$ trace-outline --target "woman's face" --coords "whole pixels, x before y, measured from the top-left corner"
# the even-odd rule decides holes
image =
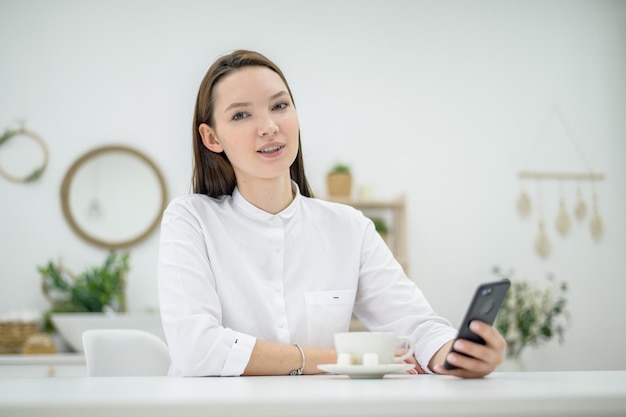
[[[260,180],[269,180],[284,176],[289,179],[289,168],[295,159],[298,151],[298,121],[297,114],[286,86],[278,74],[268,68],[260,66],[253,66],[240,69],[228,75],[219,81],[214,88],[215,105],[214,110],[214,118],[215,122],[213,128],[203,123],[199,128],[205,147],[214,152],[225,152],[233,167],[239,184],[243,182],[256,182]]]

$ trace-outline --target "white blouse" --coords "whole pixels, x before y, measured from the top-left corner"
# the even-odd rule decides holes
[[[262,211],[246,201],[236,188],[231,196],[215,199],[198,193],[175,198],[163,214],[158,265],[159,301],[162,321],[172,360],[170,375],[201,376],[233,376],[242,374],[250,358],[256,339],[285,344],[295,343],[332,349],[334,333],[348,331],[353,312],[367,329],[379,331],[390,331],[411,337],[415,343],[415,357],[425,370],[430,359],[442,345],[456,336],[456,331],[447,320],[437,316],[419,289],[407,276],[368,218],[350,206],[302,196],[297,190],[295,200],[283,211],[275,215]]]

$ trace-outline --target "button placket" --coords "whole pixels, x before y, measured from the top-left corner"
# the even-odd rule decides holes
[[[271,284],[274,291],[273,303],[275,307],[275,327],[280,340],[285,343],[289,343],[290,335],[286,313],[286,305],[284,297],[284,287],[283,283],[284,275],[284,225],[280,216],[274,216],[270,221],[273,231],[273,238],[271,242],[271,250],[273,254],[273,258],[272,263],[275,267],[275,272],[271,278],[272,282]]]

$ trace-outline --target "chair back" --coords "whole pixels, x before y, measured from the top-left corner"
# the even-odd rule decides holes
[[[132,329],[94,329],[85,331],[82,336],[84,352],[89,376],[93,377],[114,376],[166,376],[171,362],[167,344],[154,334],[142,330]]]

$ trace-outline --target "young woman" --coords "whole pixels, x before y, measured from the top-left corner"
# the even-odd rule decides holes
[[[405,274],[369,219],[354,208],[313,198],[304,170],[297,112],[286,79],[278,67],[265,57],[253,51],[236,51],[217,60],[207,72],[198,93],[193,124],[193,147],[194,151],[193,194],[175,198],[164,213],[161,230],[158,276],[161,316],[172,359],[171,375],[208,376],[315,374],[319,364],[335,363],[337,358],[333,346],[333,333],[348,331],[353,312],[369,330],[393,332],[411,337],[415,342],[414,372],[439,372],[465,377],[481,377],[491,372],[502,360],[506,342],[494,328],[476,321],[474,331],[488,342],[484,346],[465,341],[455,343],[455,349],[472,357],[448,353],[457,332],[448,321],[436,315],[420,290]],[[446,356],[458,369],[448,372],[441,367]]]

